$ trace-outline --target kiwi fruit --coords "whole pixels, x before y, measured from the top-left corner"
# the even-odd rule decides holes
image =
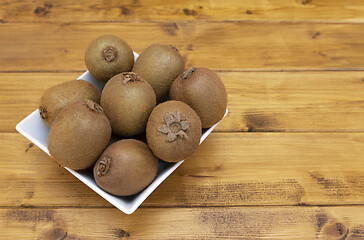
[[[121,196],[127,196],[135,194],[141,191],[145,188],[155,179],[158,168],[158,160],[152,153],[147,145],[143,142],[132,139],[124,139],[116,142],[109,146],[102,154],[96,163],[93,171],[95,180],[98,186],[104,190],[114,195]]]
[[[70,168],[74,170],[79,170],[88,168],[95,162],[103,151],[107,146],[109,142],[111,134],[111,126],[100,105],[90,100],[86,100],[72,103],[65,107],[58,115],[51,126],[47,141],[48,148],[50,154],[61,166]]]
[[[100,95],[98,91],[95,86],[88,82],[83,80],[72,80],[54,86],[46,90],[43,94],[40,100],[39,109],[40,116],[43,121],[46,125],[50,127],[57,116],[64,107],[73,102],[81,101],[85,100],[89,100],[99,103]]]
[[[167,99],[168,97],[170,87],[175,78],[183,72],[185,67],[185,62],[179,52],[177,48],[171,45],[159,44],[154,44],[143,50],[135,62],[134,66],[132,71],[140,76],[152,86],[156,94],[157,102],[161,102]]]
[[[101,99],[101,104],[111,124],[113,132],[123,137],[131,137],[145,132],[146,123],[151,112],[156,105],[156,97],[152,87],[138,75],[132,72],[125,72],[117,75],[111,78],[106,84],[102,92]]]
[[[170,92],[170,99],[181,101],[187,104],[195,110],[201,120],[202,128],[209,128],[221,120],[226,112],[227,102],[227,95],[224,84],[218,75],[213,71],[207,68],[200,68],[192,67],[176,78],[171,87]]]
[[[112,35],[102,35],[91,42],[86,51],[85,56],[85,63],[87,68],[91,74],[95,79],[103,82],[107,82],[110,78],[117,74],[130,71],[132,69],[134,61],[134,57],[133,52],[131,48],[128,43],[116,36]]]
[[[199,145],[202,131],[200,119],[194,110],[185,103],[178,101],[168,101],[158,105],[152,112],[149,118],[146,129],[146,134],[147,142],[154,155],[163,160],[169,162],[176,162],[190,157],[195,151]]]

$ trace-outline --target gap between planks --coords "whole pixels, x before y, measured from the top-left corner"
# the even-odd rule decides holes
[[[88,21],[90,20],[82,21],[41,21],[43,20],[37,21],[11,21],[1,20],[0,25],[24,23],[29,24],[69,24],[96,23],[94,24],[101,23],[159,23],[163,24],[174,23],[234,23],[260,24],[264,23],[267,24],[311,24],[309,23],[316,24],[360,24],[364,24],[364,19],[347,19],[342,21],[332,20],[334,21],[326,20],[201,20],[176,20],[170,19],[172,20],[106,20]]]
[[[168,209],[172,208],[185,209],[195,209],[202,208],[200,209],[221,208],[266,208],[289,207],[300,207],[304,208],[319,207],[364,207],[364,204],[324,204],[306,205],[308,204],[300,205],[301,204],[296,205],[282,204],[274,205],[267,204],[265,205],[207,205],[209,206],[203,205],[193,205],[189,206],[181,205],[171,205],[163,206],[165,205],[155,206],[141,206],[137,209]],[[23,209],[21,210],[30,209],[113,209],[113,208],[117,209],[116,207],[111,205],[109,206],[71,206],[73,205],[55,206],[48,205],[40,206],[42,205],[34,206],[30,205],[22,206],[7,206],[3,205],[5,206],[0,206],[0,210],[13,209]]]
[[[274,73],[279,72],[360,72],[364,72],[364,68],[358,68],[328,69],[276,69],[251,69],[247,68],[241,69],[223,69],[209,68],[217,72],[223,72],[221,73],[230,72],[242,72],[246,73],[253,72],[260,73],[260,72],[264,73],[268,73],[270,72]],[[0,73],[83,73],[88,70],[87,69],[83,70],[72,69],[74,70],[19,70],[14,70],[6,71],[0,70]]]

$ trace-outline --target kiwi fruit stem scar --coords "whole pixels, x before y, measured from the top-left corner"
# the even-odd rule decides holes
[[[114,60],[117,56],[117,50],[110,46],[108,46],[103,49],[103,55],[106,61],[109,62],[114,61]]]
[[[47,117],[46,112],[47,112],[44,107],[40,106],[39,105],[39,109],[40,115],[42,119],[46,119]]]
[[[182,76],[182,79],[186,79],[189,78],[196,69],[196,67],[191,67],[191,68],[185,71]]]
[[[102,176],[104,176],[108,171],[111,165],[111,158],[109,157],[104,157],[97,163],[96,170],[96,174],[101,177]]]
[[[103,112],[103,108],[98,104],[90,100],[86,100],[85,103],[91,110],[97,112],[97,113],[101,113]]]
[[[140,77],[136,74],[132,72],[126,72],[124,73],[123,74],[123,83],[125,84],[129,82],[139,81],[143,81],[141,77]]]
[[[167,101],[156,106],[153,110],[148,120],[146,131],[147,142],[155,156],[164,161],[169,162],[175,162],[183,160],[190,157],[195,151],[199,145],[202,131],[200,119],[195,111],[191,107],[184,103],[179,101]]]

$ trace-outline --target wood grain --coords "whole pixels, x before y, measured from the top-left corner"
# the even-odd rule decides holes
[[[329,205],[364,204],[364,133],[219,133],[212,133],[199,148],[192,158],[183,163],[145,202],[143,206],[165,207],[208,206],[276,205]],[[0,196],[0,206],[7,207],[21,206],[26,207],[72,206],[79,207],[108,207],[112,206],[57,164],[47,155],[19,134],[13,133],[0,133],[0,151],[3,155],[0,159],[0,188],[3,192]]]
[[[175,209],[171,208],[139,209],[132,215],[126,215],[115,209],[11,209],[0,209],[0,228],[4,230],[0,232],[1,239],[118,239],[171,239],[175,240],[186,239],[300,239],[304,240],[321,239],[337,239],[356,240],[364,238],[364,215],[362,214],[364,207],[358,207],[267,207],[241,208],[189,208]]]
[[[306,131],[310,132],[321,131],[363,131],[364,123],[364,89],[363,72],[310,72],[248,73],[230,72],[232,73],[219,73],[225,84],[228,92],[228,106],[230,113],[217,128],[222,131],[263,131],[296,132]]]
[[[358,0],[343,0],[339,1],[333,0],[318,1],[304,0],[276,0],[272,1],[260,0],[248,0],[242,1],[236,0],[220,1],[216,0],[208,1],[197,1],[189,0],[185,1],[149,0],[129,0],[120,2],[115,0],[101,1],[89,1],[83,0],[75,2],[70,0],[60,1],[24,1],[8,0],[0,5],[0,19],[5,22],[42,22],[97,21],[178,21],[184,20],[233,21],[311,21],[334,22],[363,22],[364,14],[364,6],[362,1]]]
[[[264,131],[294,132],[333,131],[353,131],[360,132],[364,131],[364,88],[364,72],[237,72],[218,72],[225,84],[228,94],[228,104],[229,114],[217,127],[216,131],[253,131],[257,132]],[[15,125],[37,108],[40,97],[44,90],[59,83],[77,78],[82,72],[73,73],[0,73],[0,132],[15,132]]]
[[[81,71],[85,69],[84,60],[84,51],[92,39],[102,34],[115,34],[125,39],[132,47],[137,52],[156,42],[175,44],[187,61],[187,67],[195,65],[217,69],[247,71],[328,70],[363,70],[364,60],[361,53],[364,52],[364,36],[362,24],[280,23],[282,24],[262,23],[227,22],[217,22],[213,24],[206,22],[161,23],[126,22],[128,23],[18,23],[2,24],[0,30],[0,64],[2,72],[17,71]]]
[[[364,2],[360,0],[273,0],[181,1],[153,0],[55,1],[43,0],[29,1],[7,0],[0,3],[0,188],[0,239],[274,239],[364,239],[364,59]],[[204,66],[217,70],[226,85],[229,101],[229,114],[200,147],[197,152],[160,185],[133,215],[125,215],[75,178],[27,139],[15,132],[15,125],[36,108],[40,96],[45,89],[56,84],[76,78],[86,70],[83,60],[85,49],[92,39],[102,34],[116,34],[129,42],[135,52],[139,53],[150,44],[158,42],[176,45],[185,59],[188,66]]]

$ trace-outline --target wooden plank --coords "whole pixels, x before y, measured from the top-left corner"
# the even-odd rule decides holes
[[[286,132],[317,131],[363,131],[364,123],[364,87],[363,72],[300,72],[296,73],[286,72],[273,73],[269,72],[265,73],[233,73],[219,73],[226,85],[228,92],[228,108],[231,113],[222,122],[218,129],[222,131],[282,131]]]
[[[192,0],[173,2],[165,0],[138,0],[118,1],[112,0],[100,2],[98,1],[88,1],[84,0],[75,2],[70,0],[51,2],[42,0],[40,1],[20,1],[10,0],[0,5],[0,19],[5,22],[40,22],[95,21],[150,21],[162,21],[199,20],[222,21],[226,20],[237,21],[257,20],[274,21],[321,21],[328,22],[332,21],[355,22],[363,22],[364,16],[364,6],[362,1],[358,0],[343,0],[339,1],[331,0],[320,1],[302,0],[289,1],[283,0],[266,1],[264,0],[245,0],[244,2],[237,0],[220,1],[216,0],[208,1],[199,1],[197,2]]]
[[[364,133],[212,133],[199,148],[192,158],[183,163],[146,201],[143,206],[165,207],[182,206],[232,206],[255,205],[329,205],[364,204]],[[70,206],[85,207],[112,206],[57,164],[43,152],[19,134],[13,133],[0,133],[0,151],[3,155],[0,159],[0,188],[3,192],[0,196],[0,206],[7,207],[21,206],[25,207],[44,206]]]
[[[0,30],[0,61],[1,71],[81,71],[85,70],[84,59],[84,51],[92,39],[102,34],[110,33],[119,35],[131,44],[132,48],[137,52],[156,42],[175,44],[187,61],[187,67],[195,65],[217,69],[234,70],[257,70],[261,71],[302,70],[325,70],[329,69],[340,70],[363,70],[364,60],[361,53],[364,52],[364,35],[361,24],[280,23],[282,24],[262,23],[227,22],[217,22],[213,24],[205,22],[162,23],[129,22],[125,23],[53,23],[18,23],[2,24]]]
[[[139,209],[132,215],[121,214],[118,209],[80,209],[76,208],[54,209],[0,209],[0,226],[2,230],[0,236],[4,239],[136,239],[171,239],[175,240],[186,239],[300,239],[304,240],[319,239],[342,239],[353,240],[364,239],[364,224],[363,206],[355,207],[274,207],[234,208],[176,208]]]
[[[66,81],[77,79],[83,72],[74,73],[4,73],[0,74],[0,132],[10,132],[8,131],[16,132],[15,127],[17,123],[18,123],[31,113],[38,108],[40,98],[44,91],[48,88]]]
[[[363,131],[364,113],[364,91],[363,72],[230,72],[218,72],[227,87],[229,113],[215,131],[283,131],[287,132],[308,131]],[[82,72],[76,73],[0,73],[0,132],[15,132],[15,125],[38,107],[38,102],[43,91],[49,87],[65,81],[77,78]]]

